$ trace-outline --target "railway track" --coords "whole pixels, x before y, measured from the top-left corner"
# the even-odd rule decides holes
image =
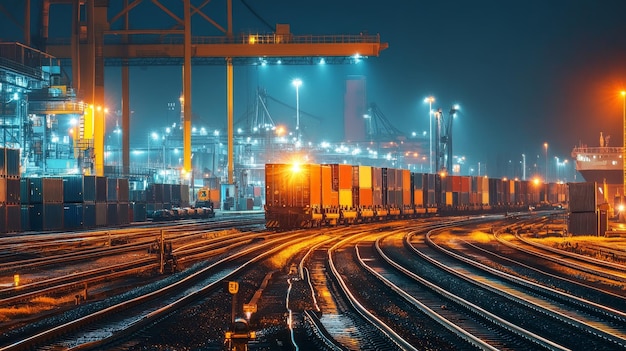
[[[533,282],[512,279],[509,275],[484,267],[479,267],[473,261],[437,247],[428,237],[420,238],[413,236],[407,238],[407,245],[421,258],[405,265],[417,270],[423,276],[429,274],[436,278],[432,272],[424,271],[418,267],[426,262],[437,270],[446,274],[447,278],[456,282],[456,290],[465,292],[467,298],[481,304],[486,309],[492,309],[514,323],[547,339],[569,348],[581,347],[586,344],[593,349],[613,349],[624,346],[624,330],[618,316],[607,316],[594,312],[595,307],[590,304],[585,308],[570,302],[570,296],[560,295],[558,291],[546,289],[538,296],[538,288]],[[532,323],[534,319],[543,323]],[[481,292],[477,297],[475,291]]]
[[[95,307],[96,311],[91,311],[83,316],[61,324],[48,325],[30,333],[26,336],[21,332],[19,337],[4,345],[0,350],[22,350],[29,349],[36,345],[38,349],[64,349],[71,348],[90,349],[114,342],[171,313],[175,310],[200,298],[210,291],[219,287],[222,282],[246,267],[284,248],[295,240],[300,240],[302,233],[295,233],[259,243],[249,248],[234,252],[206,267],[200,267],[182,276],[174,276],[169,279],[161,281],[163,285],[149,291],[136,291],[114,299],[121,299],[108,306]]]
[[[473,346],[479,349],[488,350],[518,350],[537,349],[564,350],[565,348],[555,344],[509,322],[444,288],[415,274],[395,261],[384,253],[380,245],[380,239],[378,239],[375,246],[357,246],[360,263],[385,284],[398,293],[398,295],[415,307],[416,313],[420,312],[431,318],[434,323],[438,323],[443,327],[449,330],[468,343],[467,347]],[[403,241],[400,236],[385,238],[385,241],[392,240]]]
[[[38,349],[74,348],[79,349],[141,350],[149,346],[167,349],[217,347],[223,343],[224,329],[230,316],[229,295],[225,290],[226,280],[239,280],[242,288],[237,306],[254,302],[259,309],[248,318],[258,337],[249,343],[249,350],[266,350],[292,343],[294,349],[338,350],[487,349],[515,350],[526,349],[576,349],[584,347],[596,350],[623,348],[620,326],[626,325],[621,317],[610,317],[611,311],[597,307],[624,298],[605,293],[598,287],[575,293],[573,282],[557,282],[557,276],[543,278],[540,268],[530,269],[495,256],[490,250],[498,247],[529,256],[491,238],[490,244],[471,242],[466,233],[510,228],[527,220],[522,215],[403,221],[316,230],[264,233],[203,234],[191,227],[167,236],[174,240],[180,234],[174,252],[187,269],[147,286],[128,291],[115,298],[80,305],[54,317],[55,320],[77,320],[66,327],[76,331],[67,331],[51,318],[2,336],[2,349],[26,349],[18,341],[41,334],[54,342],[25,341]],[[565,290],[574,297],[541,296],[542,285],[550,286],[557,294]],[[193,275],[187,286],[173,284]],[[502,276],[502,271],[520,280],[516,283]],[[584,310],[587,299],[596,304]],[[605,294],[599,301],[589,297]],[[145,243],[155,238],[154,230]],[[125,318],[119,310],[129,311]],[[626,309],[615,305],[618,312]],[[156,293],[166,288],[168,293]],[[258,301],[251,296],[259,294]]]

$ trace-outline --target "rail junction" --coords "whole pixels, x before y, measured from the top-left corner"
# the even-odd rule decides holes
[[[57,349],[235,349],[263,350],[274,349],[371,350],[465,349],[504,350],[542,349],[555,350],[579,349],[612,350],[626,347],[626,311],[623,239],[616,237],[611,252],[605,244],[541,231],[547,220],[553,222],[553,212],[412,220],[342,227],[286,231],[265,231],[262,216],[221,216],[208,220],[193,220],[176,223],[158,223],[101,232],[55,233],[53,239],[42,234],[1,238],[0,275],[6,284],[0,289],[0,309],[3,317],[0,350]],[[165,253],[175,257],[176,264],[169,267],[163,257]],[[229,292],[229,284],[236,282],[238,293]],[[586,256],[579,252],[596,252]]]

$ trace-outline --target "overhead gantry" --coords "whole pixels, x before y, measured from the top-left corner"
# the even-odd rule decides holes
[[[155,27],[148,29],[130,29],[131,15],[144,0],[124,1],[120,11],[109,18],[109,2],[102,0],[44,0],[42,19],[42,40],[47,44],[44,50],[59,59],[72,59],[73,85],[88,102],[96,106],[104,106],[104,65],[117,65],[122,67],[122,130],[123,174],[129,174],[129,80],[128,67],[132,65],[183,65],[183,139],[184,159],[182,172],[188,174],[192,171],[191,156],[191,73],[193,64],[225,64],[227,73],[228,183],[233,185],[233,65],[258,63],[259,59],[268,60],[281,58],[282,64],[308,64],[313,57],[324,58],[327,63],[348,63],[360,57],[377,56],[387,47],[387,43],[381,43],[379,35],[292,35],[288,25],[277,25],[273,33],[250,33],[234,35],[232,24],[232,0],[226,0],[226,28],[202,11],[209,1],[203,1],[201,5],[195,6],[188,0],[183,0],[183,15],[179,15],[157,0],[150,1],[177,23],[174,28],[162,28],[163,23],[151,23]],[[48,41],[49,6],[53,4],[69,4],[73,6],[72,37],[64,41],[60,38]],[[97,175],[102,175],[104,170],[104,114],[94,116],[94,130],[95,170]],[[223,35],[217,36],[192,36],[191,18],[195,16],[209,23]],[[152,20],[144,16],[140,19],[145,22]]]

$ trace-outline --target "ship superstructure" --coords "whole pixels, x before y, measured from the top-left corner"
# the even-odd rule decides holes
[[[608,146],[610,137],[604,137],[602,133],[600,135],[600,146],[594,147],[589,147],[585,145],[578,146],[573,149],[571,155],[575,159],[576,169],[584,178],[588,182],[596,182],[600,188],[599,192],[603,192],[607,189],[608,194],[603,194],[603,197],[608,200],[619,194],[623,194],[623,157],[624,147]]]

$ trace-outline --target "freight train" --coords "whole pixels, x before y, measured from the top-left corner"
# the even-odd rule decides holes
[[[418,173],[403,169],[344,164],[265,164],[266,195],[265,214],[267,229],[285,229],[317,227],[432,216],[464,215],[486,213],[501,213],[515,211],[523,211],[541,204],[567,202],[567,185],[560,183],[546,183],[536,180],[501,179],[482,176],[466,176],[443,174]]]

